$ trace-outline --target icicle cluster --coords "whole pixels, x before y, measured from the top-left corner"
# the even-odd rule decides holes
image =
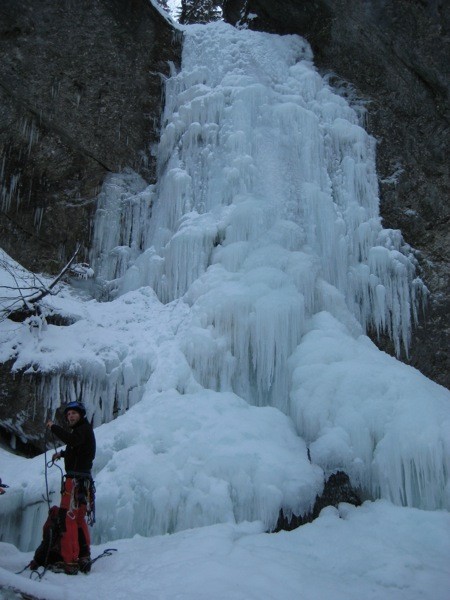
[[[366,339],[353,339],[339,321],[323,313],[314,317],[311,331],[304,336],[301,343],[291,357],[292,383],[289,411],[301,436],[308,444],[313,462],[322,466],[327,473],[343,468],[367,498],[380,497],[386,498],[399,505],[416,506],[430,510],[440,507],[450,509],[450,415],[448,390],[427,379],[417,371],[379,350]]]
[[[145,385],[151,373],[151,368],[145,356],[141,361],[137,357],[119,362],[111,353],[110,360],[98,360],[96,364],[79,364],[78,369],[74,369],[73,365],[56,373],[43,373],[40,378],[40,382],[37,388],[37,401],[54,413],[60,406],[73,401],[84,401],[87,405],[87,416],[94,427],[110,421],[118,414],[122,414],[132,406],[141,400]]]
[[[155,205],[151,220],[139,219],[150,228],[130,227],[129,204],[138,205],[139,195],[119,201],[115,189],[104,188],[94,243],[94,255],[103,257],[99,277],[112,280],[121,292],[150,284],[164,303],[183,296],[202,315],[202,327],[210,327],[216,348],[215,359],[207,358],[195,344],[187,347],[187,356],[203,384],[236,391],[255,404],[271,403],[284,408],[288,397],[285,361],[300,340],[305,318],[325,309],[333,311],[337,291],[343,296],[349,313],[366,329],[389,333],[398,352],[409,345],[411,324],[424,288],[415,277],[415,260],[398,232],[381,228],[373,140],[359,125],[357,113],[325,83],[312,66],[310,48],[296,36],[282,39],[256,35],[250,44],[241,34],[224,28],[223,35],[217,35],[217,29],[195,28],[186,35],[182,71],[167,81],[166,106],[158,154],[159,180],[155,190]]]
[[[93,249],[91,253],[91,266],[95,273],[101,289],[101,295],[107,299],[113,297],[120,289],[120,279],[126,272],[147,245],[147,234],[153,198],[153,189],[138,174],[131,171],[126,171],[120,174],[111,174],[106,178],[98,199],[98,206],[94,223],[94,230]]]

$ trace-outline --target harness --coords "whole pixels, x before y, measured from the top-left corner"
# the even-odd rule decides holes
[[[73,519],[75,518],[72,510],[79,508],[79,506],[85,504],[87,509],[86,510],[87,523],[91,526],[93,526],[95,522],[95,483],[90,473],[80,473],[72,471],[68,471],[62,478],[61,483],[61,495],[69,493],[66,490],[66,480],[71,479],[73,483],[71,488],[69,509],[66,515]]]

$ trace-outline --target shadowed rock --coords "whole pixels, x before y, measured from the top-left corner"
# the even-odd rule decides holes
[[[280,515],[274,532],[285,530],[290,531],[312,521],[319,516],[322,509],[328,506],[332,506],[337,507],[339,503],[344,502],[357,506],[361,506],[361,500],[351,484],[348,475],[342,471],[338,471],[335,473],[331,474],[325,484],[321,496],[317,496],[312,512],[309,515],[299,516],[294,515],[288,519],[280,510]]]
[[[42,0],[38,3],[32,0],[3,0],[0,9],[0,177],[0,238],[3,249],[27,268],[36,271],[57,272],[80,242],[80,260],[85,260],[90,241],[91,219],[96,207],[96,197],[106,174],[130,168],[138,172],[149,182],[154,180],[155,167],[150,148],[158,139],[163,92],[163,77],[169,73],[171,63],[180,63],[181,37],[148,0]]]

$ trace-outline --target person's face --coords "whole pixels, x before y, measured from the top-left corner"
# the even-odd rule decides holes
[[[72,427],[76,425],[79,421],[81,418],[81,416],[79,412],[74,410],[68,410],[66,414],[66,416],[69,426]]]

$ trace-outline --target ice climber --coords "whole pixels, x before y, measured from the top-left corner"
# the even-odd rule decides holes
[[[52,456],[53,461],[63,457],[65,465],[65,474],[62,487],[60,509],[60,520],[62,532],[60,544],[60,553],[64,562],[58,565],[65,574],[76,574],[80,571],[89,572],[91,563],[90,550],[90,536],[86,520],[88,508],[92,510],[94,489],[91,472],[96,450],[96,442],[93,428],[86,418],[86,411],[84,405],[79,402],[71,402],[65,407],[64,414],[70,429],[68,431],[49,420],[46,425],[56,437],[66,444],[65,450],[58,451]]]

